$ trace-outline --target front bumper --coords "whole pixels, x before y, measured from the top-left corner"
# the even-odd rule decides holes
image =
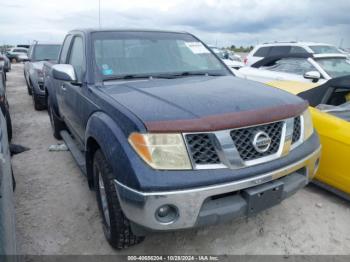
[[[321,149],[320,147],[311,154],[301,160],[277,170],[252,177],[228,183],[198,188],[165,192],[140,192],[126,186],[115,180],[115,185],[121,207],[126,217],[137,225],[147,229],[159,231],[184,229],[189,228],[217,223],[225,220],[232,219],[248,215],[248,202],[241,193],[243,189],[251,188],[276,181],[283,183],[282,200],[288,197],[306,185],[313,177],[317,171]],[[170,205],[177,208],[178,214],[175,220],[167,223],[161,223],[156,217],[156,213],[159,208],[165,205]]]

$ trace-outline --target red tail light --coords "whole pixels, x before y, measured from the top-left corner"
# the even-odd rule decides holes
[[[247,64],[248,62],[248,58],[246,56],[244,59],[244,64]]]

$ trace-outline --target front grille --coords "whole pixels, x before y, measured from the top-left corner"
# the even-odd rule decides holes
[[[215,164],[219,164],[220,162],[219,158],[217,154],[214,146],[210,138],[210,134],[188,134],[187,136],[186,134],[186,139],[193,162],[198,165]]]
[[[247,161],[252,160],[273,154],[277,153],[281,143],[282,131],[283,125],[283,121],[274,123],[263,125],[246,128],[232,130],[230,134],[243,161]],[[256,150],[253,145],[252,141],[254,136],[261,131],[265,132],[271,139],[271,143],[269,149],[265,152],[261,153]]]
[[[296,117],[295,119],[294,117],[294,126],[293,131],[292,144],[293,144],[299,141],[301,137],[301,121],[300,117]]]
[[[285,121],[281,121],[273,123],[257,126],[243,128],[231,130],[227,130],[229,133],[237,149],[239,155],[242,161],[249,161],[276,154],[284,141],[281,141],[283,128]],[[221,164],[221,162],[212,138],[215,136],[215,132],[211,133],[206,133],[186,134],[185,137],[189,153],[191,157],[192,161],[195,165],[208,165]],[[258,132],[263,132],[267,134],[271,140],[270,146],[266,152],[260,152],[253,146],[253,140]],[[293,144],[299,141],[301,137],[301,116],[294,118],[294,123],[292,141]]]

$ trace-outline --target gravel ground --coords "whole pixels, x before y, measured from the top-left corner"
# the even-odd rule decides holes
[[[317,188],[311,186],[299,192],[279,205],[252,218],[206,228],[172,233],[155,234],[147,237],[142,244],[124,251],[115,251],[105,242],[94,193],[88,189],[87,182],[79,170],[69,152],[49,152],[48,147],[59,142],[52,137],[47,111],[34,111],[31,98],[28,94],[23,75],[23,68],[21,64],[13,65],[13,69],[8,75],[8,85],[7,89],[14,129],[14,143],[30,147],[31,150],[13,157],[13,167],[17,182],[16,198],[17,232],[20,253],[33,255],[42,254],[188,254],[277,254],[281,255],[298,254],[350,254],[350,203]]]

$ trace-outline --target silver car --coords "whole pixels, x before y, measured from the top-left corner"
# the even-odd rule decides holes
[[[42,110],[46,108],[46,102],[44,85],[43,72],[43,67],[45,61],[53,62],[57,60],[61,45],[57,44],[44,44],[34,43],[30,48],[28,54],[28,61],[24,65],[24,74],[27,85],[29,95],[32,95],[33,99],[34,108],[37,110]]]

